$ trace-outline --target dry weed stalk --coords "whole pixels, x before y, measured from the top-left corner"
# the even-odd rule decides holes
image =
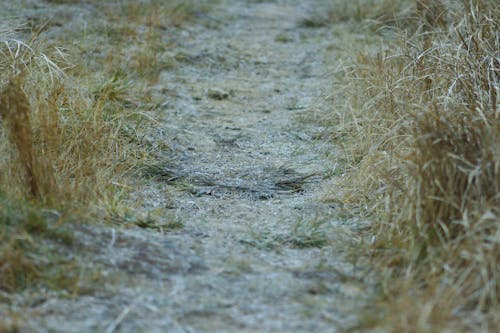
[[[31,111],[30,105],[27,97],[22,88],[22,76],[12,78],[0,94],[0,115],[9,133],[9,137],[12,146],[16,148],[21,165],[24,170],[26,180],[29,185],[29,191],[32,197],[36,198],[40,198],[40,190],[39,179],[35,173],[37,161],[33,139],[33,134],[30,117]]]

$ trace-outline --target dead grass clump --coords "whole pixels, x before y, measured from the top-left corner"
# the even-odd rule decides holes
[[[0,146],[3,157],[0,162],[3,172],[0,176],[0,186],[4,192],[14,195],[28,195],[43,202],[61,205],[71,203],[92,201],[106,190],[107,180],[117,169],[116,153],[119,153],[119,139],[117,132],[120,126],[120,119],[103,119],[103,102],[93,99],[85,89],[72,86],[71,80],[64,75],[60,66],[43,51],[43,46],[36,39],[26,42],[10,39],[1,44],[0,55],[1,83],[0,112],[2,119],[2,135],[6,138]],[[59,59],[61,65],[65,59]]]
[[[103,116],[105,108],[109,103],[109,96],[94,97],[87,87],[77,85],[63,73],[63,67],[69,66],[63,53],[58,49],[51,50],[36,36],[25,42],[17,39],[0,37],[3,41],[0,45],[0,145],[0,256],[0,289],[9,293],[42,284],[46,287],[73,291],[78,281],[77,265],[54,252],[54,248],[70,245],[72,241],[71,233],[65,232],[58,220],[49,225],[48,219],[42,215],[43,207],[51,207],[59,210],[76,212],[81,208],[86,208],[85,217],[93,214],[89,208],[98,206],[98,202],[107,196],[111,189],[111,181],[122,173],[126,164],[119,157],[127,152],[119,134],[122,114],[111,118]]]
[[[388,44],[389,50],[381,53],[360,55],[350,74],[352,94],[349,115],[344,115],[343,132],[351,141],[345,145],[348,156],[355,169],[346,182],[356,188],[346,189],[343,203],[362,204],[373,217],[376,239],[371,247],[383,276],[381,286],[383,316],[381,324],[390,332],[479,331],[498,331],[500,307],[500,125],[500,106],[498,97],[500,86],[500,6],[497,1],[475,0],[452,4],[441,2],[441,10],[428,11],[424,6],[435,2],[417,1],[421,27],[413,36],[402,35],[400,44]],[[447,20],[441,20],[445,11]]]

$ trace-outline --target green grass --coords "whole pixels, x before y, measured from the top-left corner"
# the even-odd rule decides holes
[[[306,219],[299,219],[295,224],[292,230],[291,234],[288,238],[286,243],[290,244],[293,248],[320,248],[325,246],[329,244],[330,240],[325,230],[325,224],[327,221],[323,219],[315,218],[312,219],[308,218]]]
[[[317,218],[299,218],[294,224],[292,228],[288,233],[276,232],[273,230],[265,228],[257,230],[251,227],[250,226],[249,233],[250,239],[242,239],[241,242],[262,250],[270,250],[280,252],[284,247],[288,247],[297,249],[320,248],[330,245],[332,242],[331,236],[328,234],[326,224],[328,220]]]
[[[27,203],[14,202],[1,195],[0,201],[0,290],[11,292],[31,287],[37,284],[52,288],[70,290],[76,286],[76,276],[71,274],[69,267],[73,266],[73,260],[53,252],[49,252],[50,244],[63,247],[70,247],[73,243],[74,239],[71,231],[60,225],[60,216],[56,211],[46,210]]]

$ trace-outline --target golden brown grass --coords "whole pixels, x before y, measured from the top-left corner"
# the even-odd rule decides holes
[[[37,163],[33,138],[33,132],[31,124],[31,112],[28,99],[21,87],[20,77],[13,77],[2,92],[0,92],[0,115],[5,123],[10,143],[14,148],[17,153],[21,167],[24,171],[24,177],[27,181],[28,192],[34,198],[40,197],[40,184],[39,186],[40,177],[35,174],[35,169],[39,169]]]
[[[69,203],[90,202],[106,190],[106,185],[102,180],[110,177],[118,169],[114,150],[120,146],[120,139],[117,134],[120,125],[120,119],[106,119],[102,117],[104,105],[99,99],[93,99],[83,87],[74,87],[72,83],[33,39],[30,44],[15,40],[7,40],[2,46],[1,52],[4,56],[0,64],[3,75],[0,79],[2,86],[0,101],[0,113],[6,138],[0,147],[4,157],[1,162],[1,167],[4,171],[0,177],[0,185],[4,193],[20,196],[27,195],[50,205],[63,206]]]
[[[500,315],[500,106],[498,97],[500,80],[500,5],[497,1],[475,0],[458,2],[434,1],[417,1],[414,8],[417,29],[407,29],[414,34],[401,33],[399,41],[387,40],[386,51],[360,54],[348,73],[350,102],[349,109],[338,116],[342,119],[339,137],[343,138],[347,158],[354,168],[343,181],[344,192],[341,201],[349,207],[365,207],[364,211],[373,221],[372,228],[375,238],[369,249],[380,276],[379,303],[366,319],[364,329],[376,326],[388,332],[465,332],[474,331],[499,332]]]
[[[0,291],[12,292],[41,284],[45,287],[67,290],[73,288],[78,280],[72,272],[75,268],[75,264],[48,251],[55,243],[57,247],[70,245],[71,234],[62,234],[61,223],[67,213],[84,218],[97,217],[90,208],[99,206],[99,202],[112,190],[112,178],[122,175],[128,164],[116,157],[126,153],[129,148],[119,134],[121,117],[109,118],[103,117],[104,108],[109,102],[93,96],[86,85],[78,86],[76,80],[65,75],[61,68],[68,66],[65,56],[60,50],[47,47],[37,33],[25,41],[1,35],[0,54],[0,143],[0,231]],[[42,212],[47,208],[55,208],[59,218],[49,222]],[[76,213],[85,208],[86,214]]]
[[[69,244],[71,232],[66,236],[59,232],[65,221],[104,219],[120,222],[130,211],[124,202],[130,189],[129,177],[139,165],[152,158],[151,148],[140,139],[148,131],[149,121],[154,115],[147,114],[159,104],[151,84],[156,83],[161,72],[176,65],[167,51],[173,46],[166,39],[168,29],[176,29],[206,11],[210,2],[149,0],[151,1],[88,1],[89,6],[97,9],[85,29],[67,30],[63,18],[60,28],[44,16],[30,20],[31,32],[22,23],[14,27],[4,23],[0,28],[0,171],[0,291],[12,292],[39,285],[51,288],[74,289],[78,279],[71,273],[78,268],[78,264],[66,261],[49,249]],[[74,18],[81,1],[69,0],[48,1],[54,9],[68,10],[68,16]],[[45,213],[47,208],[55,210],[56,219],[48,219]],[[9,4],[10,13],[16,14],[16,3]],[[45,30],[50,30],[50,39],[43,38]],[[22,18],[23,10],[20,3],[18,13]]]

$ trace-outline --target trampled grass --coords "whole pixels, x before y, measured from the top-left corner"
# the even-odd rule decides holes
[[[347,74],[349,107],[338,114],[341,124],[338,130],[352,168],[343,181],[343,196],[339,199],[348,207],[362,207],[372,221],[373,243],[367,245],[380,277],[378,306],[366,316],[363,329],[377,327],[389,332],[497,332],[500,312],[500,154],[500,107],[498,95],[500,90],[500,4],[494,0],[454,1],[417,1],[413,6],[413,26],[400,31],[398,39],[387,39],[382,51],[361,52]]]

